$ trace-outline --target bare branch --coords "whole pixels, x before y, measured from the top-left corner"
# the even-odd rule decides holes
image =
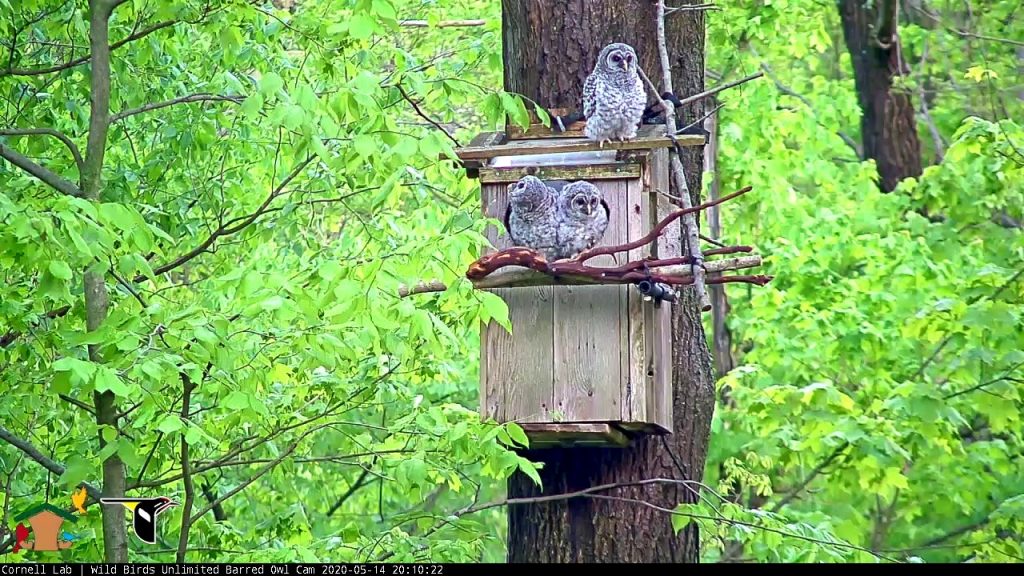
[[[46,469],[59,476],[65,473],[65,467],[44,455],[30,443],[19,438],[4,427],[0,426],[0,439],[20,450],[30,458],[38,463]],[[101,490],[90,484],[83,482],[81,485],[85,487],[90,497],[96,500],[100,498],[102,494]]]
[[[667,16],[677,13],[707,11],[719,11],[722,9],[715,4],[709,3],[694,5],[687,5],[666,9],[665,14]]]
[[[764,75],[763,72],[758,72],[737,80],[723,84],[714,88],[683,99],[679,100],[679,104],[683,106],[700,100],[726,90],[743,84],[761,77]],[[648,84],[652,86],[653,84]]]
[[[45,168],[1,143],[0,146],[0,156],[21,169],[30,174],[59,192],[75,197],[81,198],[85,196],[83,191],[77,186],[68,180]]]
[[[188,538],[192,522],[190,515],[194,501],[194,486],[191,469],[190,454],[190,447],[185,435],[180,437],[180,456],[185,496],[182,506],[180,535],[176,558],[177,562],[184,563],[188,545]],[[188,422],[190,415],[191,394],[195,386],[190,377],[182,371],[180,377],[183,389],[182,406],[180,416],[183,422]]]
[[[444,283],[438,280],[427,281],[419,282],[410,288],[404,284],[400,286],[398,291],[399,297],[404,298],[416,294],[435,292],[445,292],[448,288]]]
[[[636,282],[645,279],[645,273],[638,270],[626,270],[622,271],[599,268],[586,268],[586,274],[576,273],[559,273],[555,275],[538,271],[528,268],[507,268],[500,272],[491,274],[484,278],[473,282],[476,289],[487,289],[510,287],[560,285],[625,284]],[[658,266],[658,261],[652,261],[649,270],[651,278],[671,284],[679,285],[692,276],[692,267],[687,263]],[[762,261],[761,257],[756,255],[729,259],[705,262],[705,271],[711,273],[735,270],[760,266]],[[687,257],[675,260],[689,261]],[[712,279],[707,279],[707,283],[712,283]]]
[[[153,269],[154,275],[159,275],[175,269],[190,261],[206,251],[221,237],[236,233],[256,221],[260,216],[268,211],[269,206],[274,199],[281,195],[290,182],[296,177],[315,159],[315,155],[310,155],[296,166],[292,171],[268,196],[260,207],[254,212],[248,215],[235,218],[223,224],[207,238],[192,250],[165,264]],[[139,275],[134,278],[133,282],[143,282],[147,276]]]
[[[48,135],[61,140],[73,155],[75,162],[80,174],[83,169],[83,159],[78,148],[72,140],[66,135],[54,129],[48,128],[30,128],[28,129],[10,129],[0,130],[0,136],[44,135]]]
[[[64,63],[44,68],[28,69],[19,69],[9,68],[5,70],[0,70],[0,77],[9,75],[16,76],[26,76],[43,75],[68,69],[82,64],[91,60],[91,53]],[[110,45],[108,49],[112,52],[129,43],[142,38],[154,32],[174,25],[180,22],[179,20],[168,20],[150,26],[139,31],[121,40]]]
[[[112,124],[131,116],[183,103],[211,101],[226,101],[238,104],[245,100],[243,96],[229,96],[205,93],[199,93],[172,99],[164,101],[147,104],[143,106],[123,111],[113,115],[110,120]]]
[[[396,83],[395,86],[399,91],[403,99],[407,101],[418,115],[435,127],[448,137],[457,147],[461,147],[461,144],[437,122],[424,113],[419,106],[405,91],[400,83]]]
[[[476,19],[474,20],[442,20],[433,25],[440,28],[451,27],[473,27],[486,25],[487,21],[482,19]],[[427,20],[404,20],[399,22],[399,25],[403,27],[431,27]]]

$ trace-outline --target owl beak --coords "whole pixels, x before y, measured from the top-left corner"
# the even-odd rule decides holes
[[[587,205],[586,203],[585,209],[587,216],[592,215],[592,206],[588,203]]]
[[[630,66],[628,61],[623,60],[622,65],[623,69],[627,72],[629,71],[629,66]]]

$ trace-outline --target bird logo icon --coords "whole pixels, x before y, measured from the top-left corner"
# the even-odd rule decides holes
[[[154,498],[101,498],[101,502],[105,504],[120,504],[133,513],[133,526],[136,536],[145,543],[154,544],[156,540],[156,519],[159,514],[169,508],[179,504],[166,497],[158,497]]]
[[[87,495],[86,487],[82,486],[78,491],[72,493],[71,499],[73,504],[77,511],[84,515],[86,512],[84,505]]]

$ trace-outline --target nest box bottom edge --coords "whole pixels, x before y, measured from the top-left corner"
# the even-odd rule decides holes
[[[560,447],[628,447],[641,436],[667,435],[671,433],[660,427],[641,423],[637,424],[622,422],[559,422],[555,423],[519,423],[530,442],[529,449],[538,449]]]

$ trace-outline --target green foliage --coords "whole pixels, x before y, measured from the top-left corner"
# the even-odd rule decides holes
[[[1022,495],[1024,351],[1024,243],[1021,238],[1024,132],[1013,120],[1023,108],[1006,79],[1018,65],[1011,45],[962,37],[949,30],[960,8],[930,6],[948,26],[900,25],[904,56],[912,71],[896,89],[909,89],[916,106],[927,89],[930,116],[943,140],[937,143],[923,115],[919,127],[927,164],[920,179],[907,179],[891,195],[879,192],[873,162],[855,162],[840,132],[859,140],[859,109],[837,12],[791,1],[753,17],[737,6],[709,19],[709,36],[717,43],[750,37],[750,51],[716,54],[709,66],[750,68],[766,64],[776,75],[723,94],[718,181],[724,191],[752,184],[750,202],[731,205],[722,211],[725,242],[755,244],[765,256],[765,272],[776,277],[766,289],[728,288],[737,367],[721,379],[705,480],[751,514],[767,511],[777,520],[817,531],[898,561],[1020,562],[1021,533],[1009,505]],[[728,526],[708,527],[703,551],[707,560],[745,558],[763,561],[845,561],[874,559],[855,548],[840,549]],[[976,10],[971,29],[1014,39],[1003,23],[1013,3],[991,2]],[[930,166],[929,155],[944,152],[941,162]]]
[[[511,329],[503,300],[471,288],[461,275],[485,241],[475,185],[451,162],[453,142],[508,123],[526,124],[529,101],[501,90],[501,3],[476,0],[332,0],[320,3],[187,1],[119,5],[112,16],[111,114],[99,202],[62,195],[5,160],[0,169],[0,426],[64,468],[51,474],[8,442],[0,443],[0,502],[12,515],[42,499],[64,506],[79,483],[102,484],[102,462],[115,455],[125,464],[130,495],[186,499],[182,447],[193,486],[188,562],[502,561],[505,551],[503,498],[505,479],[518,470],[540,484],[537,466],[513,450],[529,443],[520,426],[481,422],[477,414],[478,327],[489,320]],[[1023,138],[1016,3],[993,0],[964,14],[959,6],[932,6],[937,22],[911,7],[901,20],[902,55],[913,71],[896,82],[922,109],[918,128],[927,167],[888,196],[879,192],[874,165],[858,158],[860,108],[836,6],[791,0],[748,6],[734,3],[708,14],[708,66],[728,79],[766,65],[770,76],[720,94],[718,173],[711,175],[725,191],[752,184],[749,200],[723,207],[724,242],[756,244],[774,281],[764,288],[728,285],[737,367],[722,378],[701,498],[664,513],[677,531],[699,525],[704,559],[790,562],[1021,561],[1024,352]],[[89,24],[84,3],[0,0],[0,127],[57,130],[89,157],[90,67],[85,62]],[[73,184],[82,178],[76,156],[58,137],[11,134],[0,141]],[[128,533],[132,561],[173,560],[183,523],[180,506],[161,517],[158,546],[145,546]],[[61,559],[94,562],[103,560],[100,505],[93,503],[72,529],[81,539]],[[87,331],[85,272],[101,276],[110,300],[105,320]],[[447,291],[400,299],[399,288],[427,278],[444,282]],[[117,424],[97,424],[94,393],[114,396]],[[437,27],[441,19],[484,19],[484,26]]]

